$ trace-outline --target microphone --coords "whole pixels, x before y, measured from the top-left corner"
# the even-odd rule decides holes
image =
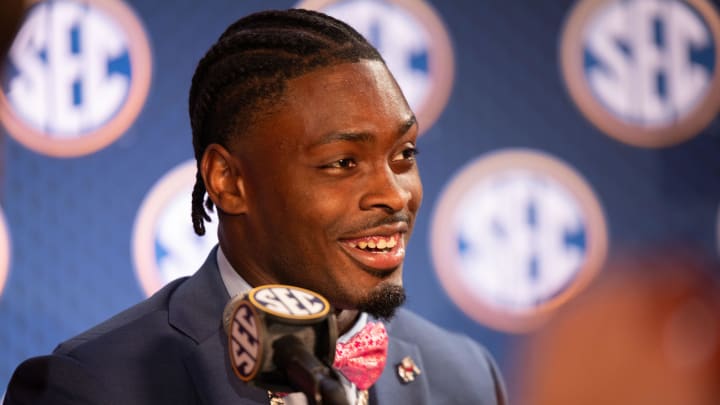
[[[337,336],[336,320],[329,303],[322,295],[306,289],[288,285],[272,284],[254,288],[245,294],[236,296],[226,305],[223,315],[223,325],[228,337],[228,348],[231,366],[235,375],[244,382],[275,392],[304,392],[310,404],[348,404],[338,373],[329,365],[333,363]]]

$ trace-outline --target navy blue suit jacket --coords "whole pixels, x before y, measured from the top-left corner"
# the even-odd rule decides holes
[[[174,281],[146,300],[82,334],[59,345],[52,355],[33,358],[22,363],[12,376],[4,401],[5,405],[32,404],[161,405],[204,404],[268,404],[267,392],[243,383],[231,371],[227,351],[227,339],[221,325],[222,312],[229,298],[217,268],[216,255],[214,249],[196,275]],[[493,405],[506,403],[503,384],[495,363],[485,349],[466,337],[447,332],[402,308],[388,325],[390,339],[386,369],[370,391],[370,402],[376,404],[462,404]],[[397,375],[396,365],[406,356],[410,356],[421,371],[413,383],[403,384]]]

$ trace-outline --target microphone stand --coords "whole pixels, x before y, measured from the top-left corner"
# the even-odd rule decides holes
[[[300,339],[294,335],[286,335],[273,342],[273,360],[279,369],[284,370],[293,387],[305,393],[310,405],[349,405],[346,395],[337,373],[318,360],[314,355],[308,352]]]

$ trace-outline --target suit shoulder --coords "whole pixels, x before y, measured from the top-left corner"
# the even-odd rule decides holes
[[[181,278],[170,283],[149,298],[125,310],[58,345],[54,352],[61,354],[70,354],[82,350],[85,346],[90,345],[97,341],[103,341],[117,335],[130,332],[134,325],[140,325],[144,323],[153,323],[153,328],[136,328],[138,333],[146,333],[161,329],[163,325],[166,325],[168,302],[176,288],[183,283],[186,278]],[[158,321],[153,322],[154,318]]]
[[[388,335],[416,346],[421,354],[427,377],[434,395],[441,397],[445,392],[449,398],[460,397],[465,393],[472,392],[471,387],[487,397],[478,403],[507,404],[507,396],[504,381],[494,358],[484,346],[465,335],[449,331],[407,310],[400,309],[388,326]]]
[[[83,364],[67,356],[54,354],[52,355],[30,358],[19,365],[13,374],[7,388],[4,405],[36,404],[86,404],[109,405],[113,403],[107,386],[83,366]]]
[[[464,335],[459,333],[449,331],[406,309],[399,309],[397,313],[388,326],[388,331],[396,337],[424,346],[424,343],[454,347],[458,344],[465,345],[472,345],[482,347],[480,344]]]
[[[67,382],[64,376],[66,368],[76,375],[90,375],[98,386],[104,387],[103,392],[91,392],[101,398],[114,400],[119,403],[191,403],[196,394],[184,364],[186,354],[190,353],[196,346],[193,340],[173,327],[169,322],[169,304],[176,289],[183,284],[185,279],[180,279],[169,284],[151,297],[83,333],[60,344],[51,355],[43,360],[57,372],[48,376],[35,372],[36,383],[61,385]],[[80,387],[74,387],[79,393],[73,395],[91,395]],[[52,391],[47,395],[57,395]],[[91,401],[83,403],[97,403]]]

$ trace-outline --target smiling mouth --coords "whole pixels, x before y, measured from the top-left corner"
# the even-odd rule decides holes
[[[365,270],[377,275],[395,270],[402,264],[405,256],[405,243],[402,232],[397,232],[390,235],[375,235],[358,238],[343,240],[341,244],[349,256],[355,261],[362,265]]]
[[[397,233],[388,237],[380,236],[373,236],[352,241],[347,242],[350,247],[373,253],[390,253],[397,244],[401,234]]]

